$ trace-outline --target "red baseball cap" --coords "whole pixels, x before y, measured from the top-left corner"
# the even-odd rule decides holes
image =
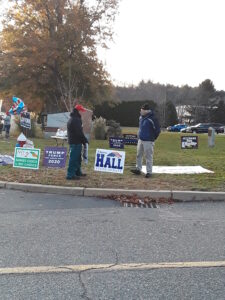
[[[86,110],[82,105],[78,104],[75,106],[75,109],[79,110],[77,111],[85,112]]]

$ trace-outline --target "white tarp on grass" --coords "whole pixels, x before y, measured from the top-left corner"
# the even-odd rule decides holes
[[[153,166],[153,173],[164,174],[193,174],[210,173],[214,173],[214,172],[204,168],[200,166]],[[146,166],[143,166],[142,171],[142,172],[146,174]]]

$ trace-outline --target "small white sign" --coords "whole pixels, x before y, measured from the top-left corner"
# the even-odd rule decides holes
[[[23,112],[22,114],[21,112],[20,119],[20,123],[21,127],[28,128],[26,129],[31,129],[31,120],[30,113],[28,112]]]
[[[123,151],[116,151],[101,149],[96,149],[95,163],[94,168],[95,171],[108,172],[123,174],[125,161],[125,152]]]
[[[181,148],[184,149],[198,149],[198,136],[181,136]]]

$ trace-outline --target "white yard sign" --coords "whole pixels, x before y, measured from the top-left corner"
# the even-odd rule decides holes
[[[108,172],[123,174],[125,161],[125,152],[123,151],[116,151],[101,149],[96,149],[96,153],[94,169],[95,171]]]

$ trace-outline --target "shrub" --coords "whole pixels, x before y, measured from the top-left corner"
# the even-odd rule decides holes
[[[94,133],[95,139],[100,140],[105,140],[106,138],[106,120],[101,117],[100,118],[96,118],[94,122]]]
[[[122,134],[122,129],[121,131],[120,123],[117,123],[117,122],[113,120],[109,120],[107,123],[108,127],[107,134],[108,137],[120,137]]]

